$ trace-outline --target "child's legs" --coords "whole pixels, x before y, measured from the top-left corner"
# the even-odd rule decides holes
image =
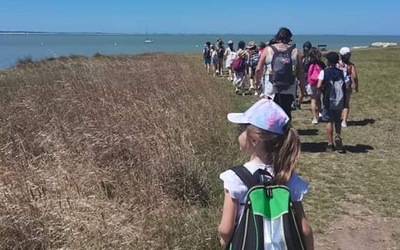
[[[318,106],[318,99],[319,97],[317,88],[308,84],[306,87],[306,93],[310,96],[311,100],[311,109],[312,117],[314,118],[318,118],[318,112],[317,114]]]
[[[327,136],[328,145],[331,144],[333,144],[333,126],[332,122],[327,122],[326,126],[326,130]]]
[[[342,110],[330,110],[330,114],[329,114],[331,123],[334,123],[335,131],[336,134],[341,135],[341,118]]]
[[[346,121],[347,122],[349,114],[349,109],[350,99],[352,91],[352,89],[351,88],[346,91],[345,106],[342,113],[342,117],[343,121]]]
[[[243,90],[246,77],[244,70],[243,72],[235,72],[235,84],[237,89]]]
[[[312,117],[314,118],[318,118],[317,109],[317,102],[316,104],[317,100],[314,98],[313,97],[315,96],[311,96],[311,109]]]

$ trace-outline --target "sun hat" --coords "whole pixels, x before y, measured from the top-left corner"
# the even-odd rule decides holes
[[[351,53],[351,51],[349,47],[342,47],[339,52],[340,55],[345,55]]]
[[[234,41],[230,40],[226,43],[229,45],[233,44],[233,42]]]
[[[338,53],[331,51],[332,52],[327,52],[329,53],[325,54],[325,58],[330,62],[334,64],[338,63],[339,61],[339,57]]]
[[[285,130],[290,119],[283,109],[277,104],[271,100],[263,98],[255,103],[248,109],[243,113],[228,113],[227,118],[230,122],[238,124],[250,124],[262,129],[275,133],[279,134],[283,134]]]
[[[250,41],[247,46],[247,48],[250,48],[248,49],[253,48],[257,46],[255,41]]]

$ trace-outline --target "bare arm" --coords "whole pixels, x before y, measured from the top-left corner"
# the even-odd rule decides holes
[[[354,88],[355,92],[358,92],[358,79],[355,65],[353,64],[350,65],[351,70],[350,79],[351,77],[352,86],[350,87]]]
[[[303,66],[301,56],[301,55],[298,51],[297,56],[297,77],[300,83],[300,86],[305,86],[304,67],[303,69]]]
[[[264,67],[266,59],[268,55],[268,50],[269,49],[265,48],[259,59],[259,61],[256,68],[255,72],[255,76],[256,82],[260,83],[261,81],[262,76],[264,72]]]
[[[312,229],[305,215],[305,213],[303,207],[302,202],[295,202],[294,201],[293,206],[295,213],[296,218],[299,224],[301,233],[303,238],[303,242],[306,250],[314,250],[314,242]]]
[[[223,248],[225,248],[230,241],[231,240],[234,229],[235,223],[236,213],[238,205],[238,201],[237,200],[232,198],[229,193],[228,190],[225,190],[225,195],[223,207],[222,216],[219,227],[218,228],[218,234],[220,238],[220,243]]]

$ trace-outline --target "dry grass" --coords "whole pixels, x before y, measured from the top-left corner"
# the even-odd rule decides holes
[[[23,61],[14,68],[0,73],[0,100],[1,104],[0,125],[0,249],[7,249],[159,249],[164,248],[185,249],[191,245],[204,249],[214,244],[215,216],[210,215],[208,205],[217,201],[212,192],[218,167],[225,164],[227,160],[221,157],[221,152],[231,145],[231,141],[222,128],[226,126],[225,115],[231,109],[229,100],[218,95],[219,87],[198,68],[197,57],[161,54],[106,57],[100,55],[90,58],[77,57],[46,60],[41,62]]]
[[[226,122],[226,112],[246,109],[256,98],[236,96],[225,79],[204,76],[199,55],[150,54],[138,56],[119,56],[109,57],[97,54],[90,58],[75,56],[36,62],[24,60],[15,68],[0,72],[0,249],[217,249],[216,232],[222,199],[222,184],[218,179],[218,174],[227,167],[243,159],[238,151],[234,128]],[[399,48],[358,50],[353,53],[353,60],[358,67],[360,79],[360,93],[353,96],[350,126],[342,133],[348,152],[344,155],[324,152],[325,134],[323,123],[316,126],[310,124],[310,112],[305,104],[303,110],[294,112],[294,126],[301,134],[302,150],[299,172],[311,185],[311,190],[305,201],[305,208],[317,237],[327,232],[336,218],[352,209],[342,204],[360,204],[383,217],[398,217],[400,204],[398,180],[400,176],[398,151],[399,91]],[[399,242],[399,236],[393,235],[392,240]]]

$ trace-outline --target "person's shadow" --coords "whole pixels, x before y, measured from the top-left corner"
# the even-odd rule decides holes
[[[326,151],[327,143],[325,142],[305,142],[301,143],[301,151],[304,152],[309,152],[313,153],[324,152]]]
[[[343,147],[347,150],[346,151],[353,153],[368,153],[370,149],[371,150],[375,150],[373,149],[375,148],[369,145],[359,144],[357,144],[353,146],[351,145],[346,145]]]
[[[376,120],[369,118],[366,119],[353,121],[348,121],[347,124],[349,126],[365,126],[369,124],[374,124]]]
[[[297,131],[298,135],[302,136],[305,135],[303,136],[308,135],[318,135],[318,130],[316,129],[298,129]]]
[[[322,152],[326,152],[327,144],[326,142],[303,142],[305,143],[301,143],[301,151],[304,152],[317,153]],[[346,152],[355,153],[368,153],[369,151],[374,149],[374,147],[367,145],[361,144],[360,144],[353,145],[344,145]]]

